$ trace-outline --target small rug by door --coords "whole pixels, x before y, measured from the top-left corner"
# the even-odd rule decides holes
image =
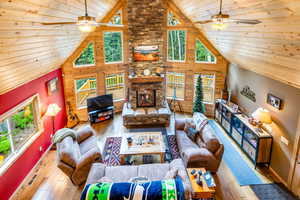
[[[259,200],[298,200],[300,199],[296,197],[281,184],[273,183],[271,184],[266,184],[250,185],[251,188],[256,195]]]
[[[120,156],[119,156],[122,138],[123,137],[107,137],[105,145],[103,151],[103,163],[109,166],[113,166],[120,165]],[[172,160],[180,157],[179,155],[179,151],[176,140],[176,136],[172,135],[167,135],[162,132],[163,138],[164,136],[164,141],[166,146],[165,161],[168,162],[172,161]],[[148,155],[146,155],[142,157],[142,161],[144,164],[153,162],[153,157]],[[148,128],[146,132],[151,132]]]
[[[255,171],[254,167],[250,167],[243,157],[240,154],[233,145],[234,140],[229,140],[231,139],[224,134],[226,134],[224,130],[218,125],[216,121],[212,120],[209,120],[209,123],[214,130],[218,138],[220,139],[224,146],[224,150],[223,159],[241,186],[249,185],[254,184],[262,184],[266,183],[262,181],[260,177],[259,178],[255,172]]]

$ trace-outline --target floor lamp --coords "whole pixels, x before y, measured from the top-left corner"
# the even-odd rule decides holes
[[[51,117],[52,119],[52,134],[56,133],[55,132],[55,126],[54,124],[55,116],[59,113],[61,109],[57,104],[54,103],[49,105],[45,115]]]

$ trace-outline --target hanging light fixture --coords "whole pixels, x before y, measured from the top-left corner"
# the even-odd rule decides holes
[[[85,16],[82,16],[78,17],[78,21],[77,23],[78,27],[81,32],[90,32],[94,31],[96,27],[99,24],[96,21],[95,17],[92,17],[88,15],[87,7],[87,3],[86,0],[85,1]]]

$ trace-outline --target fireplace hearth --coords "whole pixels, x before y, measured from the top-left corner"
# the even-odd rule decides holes
[[[140,89],[136,91],[137,105],[137,107],[155,107],[156,105],[156,90],[150,89]]]

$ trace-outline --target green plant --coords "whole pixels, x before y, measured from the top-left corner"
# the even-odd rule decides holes
[[[193,108],[193,112],[196,112],[205,113],[205,105],[203,103],[203,91],[202,80],[201,75],[199,75],[197,80],[195,96],[195,99]]]
[[[9,153],[10,149],[10,143],[7,137],[3,136],[2,138],[0,135],[0,153],[6,154]]]
[[[15,123],[15,127],[17,128],[24,129],[28,127],[33,121],[34,120],[33,115],[31,112],[28,116],[24,115],[24,111],[22,111],[18,113],[12,116],[13,122]]]

